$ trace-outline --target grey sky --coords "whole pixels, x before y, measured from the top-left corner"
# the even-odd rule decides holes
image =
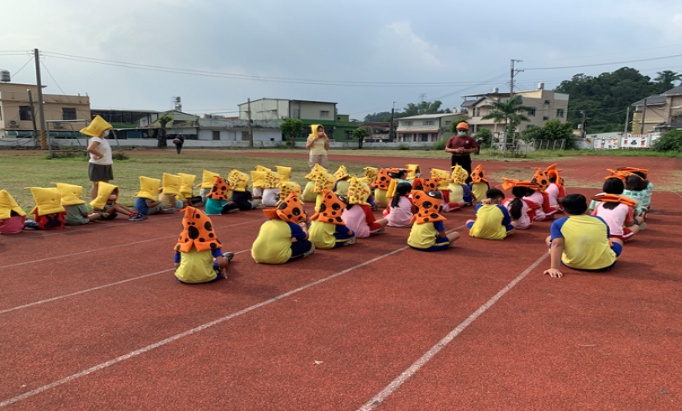
[[[533,89],[541,81],[549,89],[579,73],[595,76],[627,65],[653,78],[660,70],[682,71],[682,4],[679,0],[617,1],[598,0],[554,1],[383,1],[263,0],[239,1],[123,0],[115,1],[0,0],[0,69],[10,70],[14,82],[35,83],[34,62],[27,64],[35,47],[44,53],[43,80],[47,93],[89,94],[92,108],[170,110],[173,95],[182,97],[184,111],[197,114],[216,113],[236,116],[237,104],[264,97],[332,101],[337,102],[339,112],[361,120],[367,113],[400,109],[412,101],[440,99],[447,108],[459,107],[463,95],[509,88],[510,59],[521,59],[514,89]],[[117,62],[144,65],[134,68],[116,66]],[[82,58],[101,60],[102,65]],[[545,68],[583,66],[564,69]]]

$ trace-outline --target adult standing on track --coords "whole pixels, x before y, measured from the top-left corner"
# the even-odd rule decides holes
[[[101,117],[97,115],[88,126],[80,130],[81,133],[91,137],[86,150],[89,154],[89,165],[88,172],[90,181],[92,181],[91,196],[93,200],[97,197],[98,192],[99,182],[108,182],[114,179],[113,172],[113,166],[112,149],[106,138],[113,127]]]
[[[330,145],[330,140],[326,134],[323,126],[319,124],[314,124],[310,126],[311,128],[311,133],[308,137],[306,144],[306,149],[310,150],[309,153],[309,165],[312,169],[316,163],[326,168],[328,165],[328,152]]]
[[[445,152],[451,153],[451,166],[453,167],[458,164],[468,172],[469,176],[466,181],[466,183],[470,183],[471,179],[470,175],[472,170],[470,154],[478,152],[478,143],[468,133],[469,127],[466,122],[459,122],[456,127],[457,134],[449,138],[445,147]]]

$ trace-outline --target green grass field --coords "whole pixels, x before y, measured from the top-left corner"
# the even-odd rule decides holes
[[[253,170],[257,164],[272,168],[277,165],[293,167],[292,180],[302,182],[308,170],[307,160],[294,158],[268,158],[258,157],[253,151],[240,156],[220,157],[220,150],[203,150],[191,150],[184,150],[180,157],[172,151],[147,151],[125,150],[128,160],[115,160],[114,165],[115,184],[121,188],[121,203],[128,205],[134,204],[134,195],[139,189],[139,176],[161,178],[163,173],[176,173],[180,172],[197,175],[197,183],[201,180],[202,170],[205,169],[219,173],[224,176],[233,168],[243,171]],[[87,175],[87,161],[85,156],[47,159],[47,152],[24,151],[20,150],[12,151],[0,151],[0,189],[7,189],[25,211],[32,209],[34,204],[30,191],[25,187],[53,187],[52,181],[80,185],[84,187],[83,199],[89,202],[90,182]],[[582,155],[609,155],[638,156],[656,154],[651,152],[623,151],[547,151],[531,152],[527,158],[501,157],[497,151],[484,150],[477,157],[478,161],[493,160],[503,160],[512,163],[519,161],[563,159]],[[333,154],[388,157],[423,158],[444,158],[448,157],[441,151],[411,150],[333,150],[329,168],[333,172],[341,163],[333,161]],[[362,164],[347,163],[346,166],[351,174],[363,175]],[[305,150],[263,150],[263,152],[276,152],[305,153]],[[516,177],[513,165],[509,170],[508,177]],[[661,157],[671,157],[674,155],[663,153]],[[235,150],[229,150],[233,155]]]

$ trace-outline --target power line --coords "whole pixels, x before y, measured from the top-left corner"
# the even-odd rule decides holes
[[[41,59],[41,63],[42,65],[48,73],[50,77],[51,78],[62,93],[63,94],[67,94],[61,87],[54,77],[53,76],[50,71],[47,67],[43,59]]]
[[[680,57],[682,57],[682,54],[677,54],[675,55],[665,56],[643,59],[632,60],[615,62],[590,64],[568,66],[550,67],[526,68],[524,70],[544,70],[565,69],[574,68],[591,67],[609,65],[624,64],[638,62],[659,60]]]

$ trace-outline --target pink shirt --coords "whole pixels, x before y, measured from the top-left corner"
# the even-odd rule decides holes
[[[544,211],[545,207],[543,194],[536,190],[532,195],[523,197],[535,203],[540,207],[536,210],[536,214],[534,220],[537,221],[543,221],[548,217]]]
[[[632,224],[634,220],[634,212],[633,208],[625,204],[620,204],[612,210],[607,209],[603,207],[605,203],[604,202],[600,202],[592,213],[592,215],[599,216],[606,222],[609,227],[611,237],[612,236],[622,236],[624,232],[622,227],[626,224]]]
[[[561,195],[561,191],[559,186],[558,185],[554,183],[550,183],[550,184],[545,191],[547,193],[549,200],[549,204],[550,206],[554,206],[558,205],[558,199]]]
[[[412,210],[412,202],[405,196],[401,196],[397,207],[391,207],[390,211],[386,217],[388,221],[388,226],[397,227],[411,227],[412,225],[410,221],[413,215]]]
[[[21,232],[24,228],[25,216],[20,216],[12,216],[9,218],[0,220],[0,234],[16,234]]]
[[[365,238],[370,236],[370,231],[369,224],[373,223],[375,220],[369,206],[363,205],[355,205],[350,209],[343,209],[342,218],[348,228],[355,232],[357,238]],[[372,215],[372,221],[368,221],[368,216],[365,207],[369,210],[370,215]]]

